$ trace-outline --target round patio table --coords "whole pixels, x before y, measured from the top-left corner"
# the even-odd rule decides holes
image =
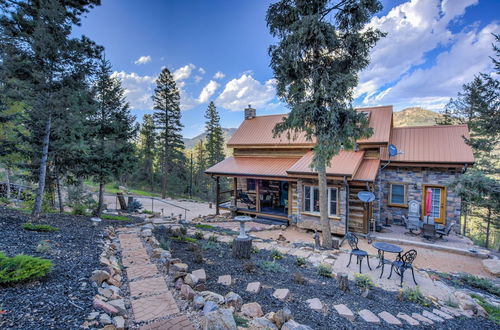
[[[384,254],[385,252],[392,253],[397,253],[399,257],[400,255],[403,250],[400,246],[397,245],[384,242],[376,242],[371,245],[374,247],[378,250],[379,265],[376,267],[378,268],[382,267],[380,278],[382,277],[384,271],[384,267],[385,263],[389,263],[392,262],[384,259]]]

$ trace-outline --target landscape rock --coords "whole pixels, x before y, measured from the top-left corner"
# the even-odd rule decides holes
[[[246,316],[254,318],[255,317],[262,317],[264,314],[260,305],[261,304],[259,304],[255,302],[251,302],[253,303],[248,303],[241,306],[241,312]]]
[[[254,318],[248,325],[248,329],[251,330],[278,330],[278,329],[275,324],[270,321],[267,318],[261,317],[257,318]]]
[[[180,291],[182,296],[186,299],[188,300],[192,300],[194,298],[195,294],[194,290],[188,285],[187,284],[183,284]]]
[[[220,284],[227,286],[231,286],[232,284],[232,279],[231,275],[223,275],[218,277],[217,283]]]
[[[358,312],[359,316],[366,322],[371,323],[378,324],[381,322],[379,317],[377,316],[372,312],[369,310],[365,309]]]
[[[204,269],[199,269],[192,272],[192,275],[196,276],[197,279],[198,277],[199,282],[203,282],[202,283],[206,282],[207,277]]]
[[[184,263],[175,263],[170,266],[170,269],[174,272],[182,272],[186,273],[188,270],[188,265]]]
[[[115,326],[117,330],[121,330],[125,329],[125,319],[121,316],[117,316],[113,318],[113,323]]]
[[[182,285],[184,285],[184,282],[182,278],[178,278],[175,282],[175,287],[177,290],[181,290]]]
[[[430,325],[434,324],[434,321],[431,320],[425,317],[420,314],[416,313],[412,313],[411,317],[412,316],[415,319],[419,321]]]
[[[453,319],[454,317],[449,314],[437,309],[433,309],[432,313],[437,315],[444,319]]]
[[[224,297],[222,295],[209,291],[203,291],[199,294],[207,301],[212,301],[218,304],[223,304],[225,301]]]
[[[111,318],[108,314],[104,313],[102,313],[99,318],[99,322],[104,325],[110,324],[112,323]]]
[[[500,275],[500,260],[498,259],[483,259],[482,262],[483,266],[487,272],[497,277],[499,277]]]
[[[208,301],[204,303],[203,312],[205,316],[209,313],[219,309],[218,305],[214,302],[212,301]],[[201,297],[202,299],[204,298],[202,297]]]
[[[105,311],[106,313],[110,314],[115,315],[119,314],[119,310],[115,307],[97,298],[94,298],[93,303],[94,308]]]
[[[125,315],[126,313],[125,300],[123,299],[118,299],[107,302],[118,310],[120,315]]]
[[[184,283],[188,285],[192,288],[193,288],[197,285],[198,281],[198,279],[195,275],[189,274],[187,274],[184,278]]]
[[[236,311],[239,311],[243,303],[243,300],[240,295],[237,294],[233,292],[229,292],[224,298],[225,298],[225,302],[227,306],[233,307]]]
[[[354,313],[345,305],[343,304],[339,304],[333,306],[339,314],[341,316],[346,318],[351,321],[354,321],[355,315],[354,317]]]
[[[378,313],[378,316],[384,320],[384,321],[390,325],[398,326],[402,326],[403,325],[399,319],[398,319],[393,315],[385,311]]]
[[[292,319],[292,314],[290,309],[286,307],[280,310],[279,310],[274,314],[273,319],[278,328],[281,328],[283,324]]]
[[[252,282],[248,284],[246,288],[246,291],[252,293],[259,293],[261,289],[261,283],[259,282]]]
[[[422,313],[423,316],[429,319],[430,319],[435,322],[444,322],[444,319],[426,310],[425,309]]]
[[[86,319],[87,320],[91,321],[96,319],[99,315],[101,313],[97,312],[93,312],[89,314]]]
[[[232,311],[229,309],[219,309],[211,312],[206,315],[205,319],[205,323],[204,330],[234,330],[238,328],[234,319]]]
[[[289,289],[276,289],[273,294],[274,297],[282,301],[283,301],[289,298],[290,294]]]
[[[314,299],[309,299],[305,301],[308,303],[310,309],[317,311],[322,311],[323,309],[323,303],[317,298],[312,298]]]
[[[107,297],[105,298],[110,298],[114,293],[111,289],[107,288],[98,288],[98,293],[102,296]]]
[[[96,270],[92,272],[90,279],[90,280],[94,282],[99,286],[105,281],[109,279],[110,278],[110,274],[106,271],[102,270]]]
[[[407,322],[409,325],[413,326],[417,326],[421,323],[410,316],[404,313],[399,312],[397,315],[397,317]]]
[[[195,308],[199,309],[203,308],[205,304],[205,300],[202,296],[198,295],[195,295],[193,299],[193,304]]]
[[[151,237],[152,236],[152,232],[151,229],[146,229],[141,232],[141,236],[147,238],[147,237]]]
[[[301,324],[298,323],[293,320],[288,320],[281,328],[281,330],[313,330],[311,327]]]

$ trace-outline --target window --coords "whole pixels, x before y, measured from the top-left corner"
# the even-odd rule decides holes
[[[312,186],[304,186],[304,212],[313,213],[320,213],[319,204],[319,191],[318,187]],[[338,188],[328,188],[328,212],[329,216],[336,216],[338,211]]]
[[[247,179],[247,191],[255,191],[256,187],[256,180],[254,179]]]
[[[406,184],[391,183],[390,185],[389,198],[389,205],[394,206],[403,206],[403,207],[407,206],[406,189]]]

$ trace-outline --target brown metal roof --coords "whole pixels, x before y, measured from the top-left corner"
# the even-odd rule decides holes
[[[259,116],[250,119],[244,120],[238,129],[227,143],[227,147],[232,147],[245,145],[264,146],[282,146],[286,145],[295,146],[314,146],[315,142],[314,138],[309,142],[303,133],[297,133],[290,141],[285,133],[278,137],[273,137],[272,131],[276,124],[280,123],[287,114]],[[374,130],[374,134],[368,139],[364,139],[357,142],[362,143],[388,143],[389,139],[392,120],[392,106],[381,106],[383,107],[357,108],[356,111],[370,112],[369,124]]]
[[[392,124],[392,120],[393,106],[382,106],[380,107],[362,108],[358,108],[355,110],[366,112],[370,112],[369,125],[373,130],[373,134],[370,138],[366,139],[362,139],[357,142],[361,144],[365,143],[380,144],[384,144],[389,142]]]
[[[380,164],[380,160],[378,159],[364,159],[356,172],[356,173],[352,179],[352,180],[359,181],[375,181],[375,179],[377,175]]]
[[[354,175],[360,164],[363,158],[364,152],[362,151],[342,151],[331,159],[330,166],[327,167],[326,171],[327,175],[350,176]],[[291,174],[313,174],[317,173],[313,171],[310,166],[314,155],[313,151],[309,151],[311,152],[306,153],[302,158],[289,168],[287,172]]]
[[[287,175],[287,169],[291,167],[299,158],[280,158],[258,157],[230,157],[213,166],[205,171],[206,174],[215,174],[253,176],[286,177]]]
[[[474,158],[471,147],[465,143],[464,139],[469,137],[467,125],[450,125],[448,126],[432,126],[410,127],[401,127],[392,129],[392,135],[390,143],[394,144],[399,151],[404,153],[391,158],[391,162],[407,162],[430,163],[474,163]],[[381,151],[381,159],[388,160],[387,148],[383,147]]]

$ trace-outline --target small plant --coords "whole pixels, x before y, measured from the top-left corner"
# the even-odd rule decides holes
[[[87,216],[88,214],[87,208],[85,205],[81,204],[77,204],[73,205],[71,214],[76,215],[80,215]]]
[[[262,261],[259,266],[265,271],[275,273],[284,272],[284,268],[279,264],[275,262],[266,261]]]
[[[0,284],[7,284],[27,281],[30,280],[45,276],[52,269],[53,265],[50,260],[24,255],[18,255],[11,258],[0,252]]]
[[[179,242],[193,243],[197,243],[197,239],[183,236],[173,236],[170,238]]]
[[[453,299],[451,295],[449,295],[444,302],[445,305],[454,308],[458,308],[459,306],[458,302],[454,299]]]
[[[293,274],[293,281],[298,284],[303,285],[304,285],[308,282],[307,281],[299,272]]]
[[[418,286],[414,288],[407,287],[399,291],[398,298],[401,300],[406,300],[420,305],[424,307],[428,307],[431,305],[431,301],[423,295],[419,287]]]
[[[500,297],[500,286],[499,286],[495,284],[490,280],[485,278],[483,278],[469,274],[463,274],[460,276],[460,280],[464,283],[476,288],[483,290],[494,295],[498,297]]]
[[[220,247],[218,243],[211,241],[209,241],[202,244],[202,249],[205,250],[216,250],[220,249]]]
[[[160,248],[164,249],[165,250],[170,251],[171,247],[170,245],[170,241],[164,237],[161,237],[159,240]]]
[[[29,223],[25,223],[22,225],[23,229],[31,231],[47,232],[51,232],[58,231],[59,229],[55,227],[45,224],[37,224]]]
[[[36,248],[36,251],[39,253],[50,253],[52,250],[52,248],[48,240],[43,240],[39,242]]]
[[[109,220],[122,221],[131,221],[131,219],[130,218],[126,216],[114,215],[107,214],[103,214],[102,216],[101,214],[101,219]]]
[[[138,212],[141,208],[142,210],[143,206],[141,202],[136,199],[134,199],[128,204],[127,209],[130,212]]]
[[[201,248],[198,244],[194,244],[193,254],[193,258],[194,262],[200,264],[204,262],[203,254],[203,250]]]
[[[140,211],[144,214],[148,214],[151,215],[155,213],[153,211],[144,209],[145,210]]]
[[[204,234],[201,232],[195,232],[194,237],[198,240],[203,240],[204,238]]]
[[[354,276],[355,284],[362,290],[369,290],[373,288],[374,287],[374,283],[373,282],[369,276],[364,274],[355,273]]]
[[[233,313],[233,317],[237,327],[241,327],[246,328],[248,327],[248,320],[242,317],[236,313]]]
[[[201,229],[210,229],[214,228],[213,226],[205,224],[196,224],[195,227]]]
[[[0,204],[9,204],[10,202],[10,200],[8,198],[4,197],[0,197]]]
[[[319,275],[326,277],[332,277],[332,269],[331,265],[323,263],[317,266],[317,271]]]
[[[187,235],[187,228],[183,226],[182,225],[179,229],[180,234],[185,235]]]
[[[500,307],[494,306],[486,302],[486,300],[482,297],[478,295],[474,294],[470,295],[475,299],[480,306],[484,308],[484,309],[487,313],[490,320],[494,322],[498,325],[500,325]]]
[[[274,260],[279,260],[283,258],[283,257],[282,253],[278,250],[276,249],[272,249],[270,253],[271,258]]]
[[[210,235],[212,236],[209,236],[208,240],[211,242],[218,242],[218,237],[214,235]]]
[[[257,247],[253,246],[251,248],[251,252],[252,254],[256,254],[259,253],[259,249]]]
[[[296,265],[299,267],[304,267],[306,264],[306,259],[302,257],[297,257],[295,261]]]
[[[251,261],[243,264],[243,270],[248,273],[252,273],[256,271],[257,266],[252,262]]]

